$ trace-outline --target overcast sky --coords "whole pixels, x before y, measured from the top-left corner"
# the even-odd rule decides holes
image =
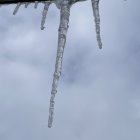
[[[40,25],[41,15],[43,7],[41,4],[37,10],[33,10],[33,5],[30,5],[28,9],[21,8],[16,16],[11,16],[15,6],[8,6],[0,8],[0,140],[89,140],[140,140],[140,13],[140,0],[129,0],[125,1],[121,0],[102,0],[100,3],[101,29],[101,33],[103,45],[103,50],[98,50],[94,25],[94,20],[90,1],[82,2],[76,4],[71,8],[71,12],[69,28],[65,50],[63,65],[62,75],[59,82],[58,92],[56,96],[55,112],[53,126],[50,130],[47,126],[49,106],[50,94],[54,69],[57,45],[57,39],[59,23],[59,11],[54,4],[50,7],[47,18],[45,31],[40,31]]]

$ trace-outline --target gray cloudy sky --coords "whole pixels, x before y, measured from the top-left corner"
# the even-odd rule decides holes
[[[54,69],[55,59],[57,44],[57,31],[59,24],[59,12],[54,5],[51,6],[48,13],[46,28],[43,32],[40,29],[40,23],[42,8],[41,4],[36,11],[31,4],[28,9],[21,8],[16,16],[12,16],[12,12],[15,6],[8,6],[0,8],[0,140],[54,140],[58,139],[63,140],[140,140],[140,61],[140,4],[140,0],[127,0],[126,2],[122,0],[102,0],[100,3],[101,27],[101,31],[103,46],[102,50],[98,50],[95,34],[94,22],[91,5],[90,1],[75,4],[71,9],[70,25],[65,50],[62,75],[59,83],[58,92],[56,97],[55,112],[53,127],[50,129],[47,128],[49,103],[52,80]]]

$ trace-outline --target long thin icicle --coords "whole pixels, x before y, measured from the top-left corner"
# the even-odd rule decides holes
[[[20,1],[16,6],[14,10],[13,15],[17,15],[16,14],[18,11],[21,5]]]
[[[45,2],[44,4],[44,8],[42,14],[41,26],[41,30],[44,30],[45,27],[44,26],[47,14],[49,6],[50,6],[51,2]]]
[[[61,7],[61,12],[60,23],[58,37],[58,42],[57,55],[56,59],[55,70],[53,80],[51,95],[50,104],[49,112],[48,127],[51,128],[53,120],[54,108],[54,103],[55,105],[54,99],[57,92],[57,87],[60,75],[61,75],[62,64],[64,49],[66,40],[66,36],[68,28],[69,19],[70,13],[70,6],[68,2],[70,1],[66,0],[62,2]]]
[[[100,33],[100,21],[99,8],[99,1],[101,0],[91,0],[92,2],[93,13],[94,15],[95,20],[96,34],[99,48],[102,49],[102,45]]]

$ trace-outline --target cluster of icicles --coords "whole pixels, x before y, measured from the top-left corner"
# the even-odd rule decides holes
[[[61,75],[62,65],[63,56],[65,44],[66,42],[66,36],[68,28],[69,18],[70,14],[70,10],[71,6],[77,1],[67,0],[57,0],[53,1],[41,1],[43,2],[36,1],[35,0],[34,5],[35,3],[34,8],[38,8],[37,7],[39,3],[43,3],[44,4],[44,8],[42,14],[41,27],[42,31],[45,27],[44,26],[48,10],[50,4],[55,3],[56,5],[60,10],[60,24],[58,32],[58,41],[57,54],[56,58],[55,71],[53,77],[52,89],[51,94],[50,104],[49,111],[48,126],[49,128],[52,127],[53,117],[54,111],[54,107],[55,101],[54,103],[55,96],[57,92],[57,88],[60,75]],[[95,23],[96,35],[99,48],[101,49],[102,47],[101,39],[100,34],[100,24],[99,7],[99,0],[91,0],[92,4],[94,19],[95,19]],[[29,4],[31,4],[30,2],[22,3],[19,2],[16,7],[13,13],[15,15],[18,11],[21,5],[25,5],[25,8],[27,8]]]

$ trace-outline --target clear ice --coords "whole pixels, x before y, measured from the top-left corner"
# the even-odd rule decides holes
[[[36,1],[35,0],[34,5],[35,10],[40,2],[41,3],[44,4],[44,8],[42,13],[41,28],[42,31],[45,27],[44,26],[48,10],[49,7],[51,3],[55,3],[58,9],[60,9],[60,23],[58,33],[58,40],[57,53],[55,67],[55,71],[53,77],[52,89],[51,94],[49,111],[48,126],[50,129],[52,126],[54,110],[54,107],[55,101],[54,101],[57,90],[58,82],[61,74],[63,57],[64,49],[66,41],[66,37],[68,29],[69,18],[70,14],[70,9],[71,5],[78,1],[85,1],[83,0],[55,0],[51,1],[51,0],[49,1]],[[100,48],[101,50],[102,46],[100,31],[100,23],[99,6],[99,1],[101,0],[91,0],[92,4],[93,13],[95,22],[96,35],[99,48]],[[21,5],[25,4],[25,8],[27,8],[30,3],[31,5],[31,2],[22,2],[17,3],[16,7],[14,10],[13,15],[15,15],[18,11]],[[0,6],[2,6],[1,4]]]
[[[41,30],[44,30],[45,27],[44,26],[47,14],[49,6],[50,6],[51,2],[45,2],[44,5],[44,9],[42,13],[41,27]]]
[[[25,2],[25,8],[27,8],[28,7],[30,3],[29,2]]]
[[[92,1],[92,5],[93,13],[95,21],[96,35],[99,48],[102,49],[102,45],[100,33],[100,21],[99,8],[99,1],[101,0],[90,0]]]
[[[17,15],[16,14],[18,11],[21,5],[21,3],[18,3],[15,8],[13,14],[13,15]]]
[[[37,1],[35,1],[34,8],[36,9],[38,5],[39,2]]]
[[[57,88],[60,75],[61,75],[62,65],[64,49],[66,41],[66,37],[67,33],[69,20],[70,12],[70,6],[67,0],[66,0],[61,3],[61,8],[60,15],[61,13],[60,20],[60,24],[58,32],[59,32],[58,35],[58,41],[57,54],[56,59],[55,70],[53,78],[52,89],[51,94],[50,105],[49,112],[48,127],[50,128],[52,126],[54,110],[54,106],[55,102],[54,99],[57,92]]]

